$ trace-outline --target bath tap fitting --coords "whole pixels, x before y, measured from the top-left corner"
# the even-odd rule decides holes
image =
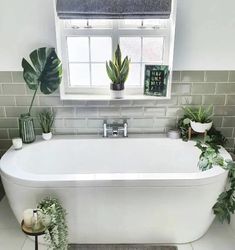
[[[126,121],[123,121],[123,123],[107,123],[106,119],[103,124],[103,137],[120,137],[120,136],[124,137],[128,137],[128,125]]]

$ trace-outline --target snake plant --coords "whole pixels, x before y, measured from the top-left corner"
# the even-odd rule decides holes
[[[119,45],[118,45],[114,55],[114,57],[113,61],[106,62],[106,69],[108,76],[114,85],[117,84],[124,84],[127,79],[129,72],[129,68],[130,60],[127,55],[122,61],[122,55],[121,50]]]
[[[46,110],[43,111],[38,114],[38,119],[43,132],[44,133],[50,133],[51,131],[52,126],[54,122],[54,113]]]
[[[30,116],[32,106],[38,89],[44,94],[48,95],[54,92],[59,86],[61,82],[62,76],[62,66],[61,62],[56,53],[54,48],[48,48],[44,47],[35,50],[31,52],[29,56],[31,61],[31,65],[24,57],[22,61],[23,73],[23,77],[27,85],[30,89],[34,91],[34,93],[29,109],[29,114]]]

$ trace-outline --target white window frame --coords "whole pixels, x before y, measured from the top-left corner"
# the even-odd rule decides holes
[[[110,100],[109,86],[105,87],[100,86],[98,87],[69,86],[69,66],[67,44],[67,37],[77,36],[85,37],[89,36],[94,37],[110,36],[112,39],[112,52],[119,42],[118,38],[127,36],[128,37],[164,37],[163,65],[169,65],[170,74],[168,79],[167,94],[165,97],[148,96],[143,95],[143,86],[136,87],[134,86],[129,86],[125,88],[125,99],[135,100],[136,99],[170,99],[171,95],[172,64],[173,64],[174,36],[175,32],[176,3],[176,0],[172,2],[172,13],[169,22],[169,28],[151,29],[122,29],[118,28],[118,20],[113,20],[113,28],[79,29],[65,27],[65,23],[62,21],[55,15],[56,23],[57,47],[58,53],[62,60],[63,66],[63,77],[60,89],[60,95],[62,100]],[[141,80],[143,83],[143,75]],[[151,64],[150,62],[145,64]]]

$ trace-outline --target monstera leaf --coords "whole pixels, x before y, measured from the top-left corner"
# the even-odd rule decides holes
[[[54,48],[48,48],[44,47],[35,50],[31,52],[29,56],[31,61],[31,65],[24,57],[22,61],[23,73],[24,79],[30,89],[35,91],[29,110],[29,114],[30,113],[35,96],[38,89],[43,93],[47,95],[53,93],[59,86],[61,82],[62,76],[62,66],[61,62],[56,53]]]

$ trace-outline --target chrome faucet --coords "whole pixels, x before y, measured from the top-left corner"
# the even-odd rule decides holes
[[[103,124],[103,137],[120,137],[120,136],[124,137],[128,137],[128,125],[127,121],[124,120],[123,123],[115,123],[117,122],[111,123],[107,123],[106,119]]]

